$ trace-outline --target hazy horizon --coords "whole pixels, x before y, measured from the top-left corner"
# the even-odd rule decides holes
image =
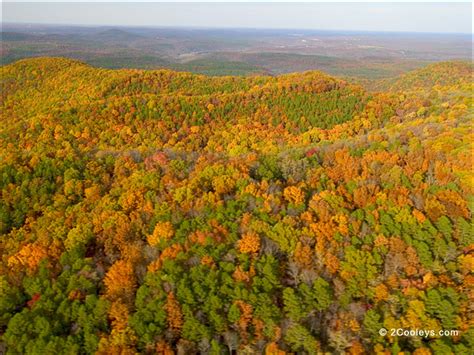
[[[298,27],[291,28],[259,27],[224,27],[173,25],[164,26],[166,25],[128,25],[112,24],[108,25],[98,24],[82,24],[76,23],[66,24],[25,22],[0,22],[0,26],[5,25],[31,26],[60,27],[96,28],[113,29],[154,29],[199,30],[212,30],[235,31],[267,31],[282,32],[291,31],[314,32],[320,32],[344,34],[344,33],[359,34],[367,33],[368,34],[401,34],[432,35],[473,36],[473,34],[468,32],[424,32],[393,30],[359,30],[355,29],[351,30],[347,29],[298,28]]]
[[[200,29],[284,30],[358,32],[423,33],[472,35],[472,9],[470,3],[300,3],[293,4],[283,3],[97,3],[48,3],[2,2],[2,24],[22,24],[69,26],[179,28]]]

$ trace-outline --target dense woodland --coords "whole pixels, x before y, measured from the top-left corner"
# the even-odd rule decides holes
[[[474,349],[474,285],[472,133],[472,63],[441,62],[380,84],[375,92],[316,71],[278,76],[210,77],[170,71],[119,70],[97,69],[73,60],[57,58],[26,59],[1,67],[0,188],[0,321],[1,347],[9,354],[197,354],[283,354],[287,353],[468,354]],[[379,328],[458,329],[459,337],[381,337]]]

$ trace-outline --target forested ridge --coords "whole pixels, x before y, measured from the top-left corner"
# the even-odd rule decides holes
[[[287,353],[470,354],[474,348],[473,287],[474,254],[472,222],[473,198],[472,63],[462,62],[437,63],[392,80],[381,81],[369,92],[361,86],[316,71],[277,76],[213,77],[162,70],[111,70],[94,68],[77,61],[60,58],[23,59],[0,68],[1,93],[0,162],[1,201],[0,206],[0,349],[9,354],[155,354],[283,354]],[[459,330],[458,337],[395,337],[378,335],[380,328]]]

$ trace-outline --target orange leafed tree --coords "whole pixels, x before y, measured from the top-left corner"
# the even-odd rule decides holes
[[[106,294],[108,298],[112,300],[121,299],[126,302],[130,300],[133,295],[134,290],[136,285],[136,280],[133,268],[131,263],[123,260],[119,260],[111,266],[106,275],[104,281],[107,290]]]
[[[284,196],[287,201],[293,204],[298,205],[302,204],[304,201],[305,196],[304,193],[299,187],[295,186],[290,186],[284,189]]]
[[[157,223],[152,234],[153,235],[151,235],[147,237],[148,243],[152,246],[153,246],[157,245],[160,241],[161,240],[167,240],[171,238],[174,234],[174,232],[173,225],[169,222],[161,222]]]
[[[16,255],[12,256],[8,259],[8,263],[9,267],[26,266],[29,271],[34,271],[38,268],[39,264],[42,260],[48,256],[47,251],[41,246],[37,244],[26,244]]]
[[[243,235],[241,240],[238,243],[239,252],[252,254],[254,253],[258,253],[258,252],[260,248],[260,240],[259,236],[255,233],[254,232],[250,232]]]
[[[167,298],[165,308],[167,315],[167,321],[170,329],[179,334],[183,325],[183,316],[181,310],[180,304],[179,303],[172,292],[169,292]]]

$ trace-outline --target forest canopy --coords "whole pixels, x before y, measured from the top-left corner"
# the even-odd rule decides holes
[[[379,81],[373,90],[316,71],[275,76],[213,77],[163,70],[114,70],[94,68],[77,61],[60,58],[25,59],[1,67],[0,188],[0,333],[7,353],[190,354],[270,353],[360,353],[467,354],[474,348],[473,289],[474,254],[472,224],[473,198],[472,63],[440,62],[391,80]],[[379,328],[459,330],[459,336],[411,337],[379,335]]]

